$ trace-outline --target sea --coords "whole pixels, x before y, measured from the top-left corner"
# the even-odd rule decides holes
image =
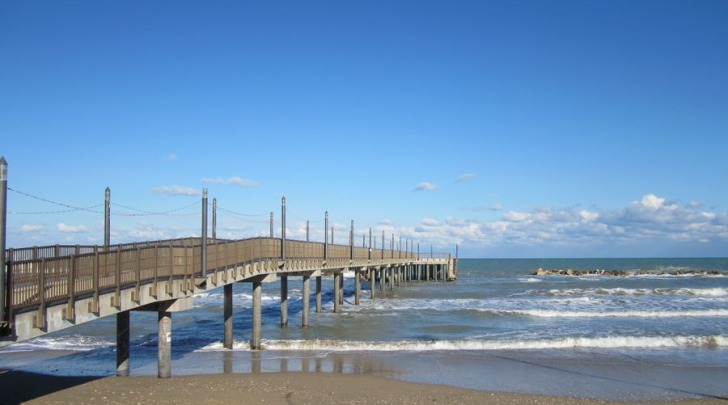
[[[459,259],[457,281],[412,281],[383,292],[376,291],[373,300],[364,281],[360,305],[355,305],[353,276],[345,277],[345,302],[339,314],[333,312],[333,277],[323,278],[323,309],[316,314],[313,293],[308,327],[301,327],[302,296],[300,278],[289,277],[289,324],[281,327],[279,283],[263,284],[263,351],[250,351],[252,288],[247,282],[234,284],[234,349],[223,349],[223,294],[221,288],[196,295],[193,309],[172,314],[172,375],[236,373],[295,372],[367,374],[419,383],[440,384],[481,390],[619,400],[675,400],[687,398],[728,398],[728,258],[687,258],[611,259]],[[0,349],[0,367],[47,374],[81,376],[110,376],[115,374],[115,317],[109,317]],[[157,333],[155,313],[133,312],[131,316],[131,375],[157,375]],[[564,274],[535,275],[538,269],[555,270]]]

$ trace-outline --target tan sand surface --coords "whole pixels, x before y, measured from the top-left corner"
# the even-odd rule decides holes
[[[288,373],[228,374],[189,376],[174,376],[170,380],[147,376],[94,378],[90,377],[58,377],[15,371],[0,371],[1,404],[27,403],[32,404],[122,404],[126,405],[145,404],[286,404],[456,404],[611,404],[607,401],[560,397],[549,397],[508,393],[495,393],[442,386],[417,384],[364,375],[349,375],[322,373]],[[663,403],[684,405],[711,404],[727,404],[728,399],[708,398]]]

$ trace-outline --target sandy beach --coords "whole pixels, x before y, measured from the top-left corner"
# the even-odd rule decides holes
[[[114,377],[60,377],[9,370],[2,370],[0,374],[0,384],[3,393],[0,399],[1,404],[125,404],[287,404],[430,404],[434,403],[457,404],[623,404],[630,403],[566,397],[552,397],[522,394],[478,391],[444,386],[418,384],[364,375],[347,375],[328,373],[284,373],[226,374],[173,377],[169,379],[160,379],[150,376]],[[651,403],[656,404],[702,405],[727,403],[725,398],[705,398]]]

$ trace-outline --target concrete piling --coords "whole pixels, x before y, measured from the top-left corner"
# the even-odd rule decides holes
[[[117,329],[116,336],[117,340],[116,349],[116,376],[129,376],[130,364],[130,353],[129,349],[130,345],[130,311],[124,311],[117,313],[116,318]]]
[[[171,313],[168,309],[174,301],[165,301],[158,303],[158,378],[171,378],[171,360],[172,338],[172,324]]]

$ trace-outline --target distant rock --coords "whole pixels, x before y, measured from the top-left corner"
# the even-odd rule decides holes
[[[585,269],[587,270],[567,269],[549,269],[539,268],[530,274],[537,276],[550,276],[554,275],[567,276],[611,276],[624,277],[629,276],[652,275],[652,276],[667,275],[677,276],[684,275],[707,276],[728,276],[728,273],[712,270],[690,269],[686,270],[637,270],[633,271],[621,270]]]

